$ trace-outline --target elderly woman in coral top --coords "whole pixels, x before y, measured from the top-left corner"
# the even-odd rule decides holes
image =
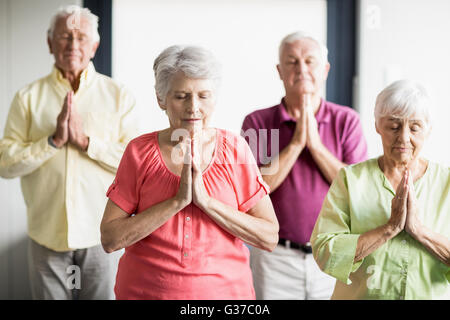
[[[101,226],[102,243],[105,251],[110,252],[125,248],[125,252],[119,263],[115,289],[117,299],[255,299],[249,260],[249,252],[244,243],[270,251],[278,244],[278,223],[268,194],[269,189],[262,179],[247,143],[240,137],[224,130],[208,127],[208,122],[214,109],[219,78],[219,66],[212,54],[199,47],[172,46],[163,51],[154,62],[155,87],[159,105],[167,114],[170,126],[164,130],[142,135],[129,143],[121,161],[116,177],[107,194],[109,198]]]

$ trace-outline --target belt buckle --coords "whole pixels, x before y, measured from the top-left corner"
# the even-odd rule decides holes
[[[285,247],[289,249],[291,248],[291,241],[286,239],[285,242]]]
[[[303,246],[303,251],[306,253],[312,253],[312,249],[311,244],[312,243],[308,242],[304,245]]]

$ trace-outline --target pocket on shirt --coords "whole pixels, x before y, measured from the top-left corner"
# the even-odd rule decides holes
[[[85,131],[88,136],[92,135],[99,138],[103,140],[117,140],[119,135],[120,129],[120,125],[119,116],[113,113],[101,111],[88,111],[85,126]]]

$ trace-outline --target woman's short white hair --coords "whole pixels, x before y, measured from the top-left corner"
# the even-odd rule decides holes
[[[316,42],[319,46],[322,60],[323,64],[328,62],[328,50],[326,46],[308,33],[302,31],[298,31],[293,33],[292,33],[284,37],[281,42],[279,48],[279,58],[281,58],[281,55],[284,48],[285,44],[290,43],[292,43],[299,40],[306,39],[310,39]]]
[[[430,110],[431,108],[429,96],[425,88],[420,83],[410,80],[400,80],[394,82],[381,91],[378,95],[376,99],[374,114],[377,125],[381,117],[392,116],[406,119],[416,114],[424,117],[427,125],[431,125],[431,115]]]
[[[94,42],[100,42],[100,36],[98,32],[98,24],[99,18],[94,14],[87,8],[83,8],[77,5],[70,5],[64,6],[59,8],[52,18],[50,24],[47,34],[48,38],[52,39],[55,27],[57,22],[59,18],[75,15],[76,19],[83,17],[87,19],[91,27],[91,35]]]
[[[163,103],[165,102],[168,91],[169,93],[172,78],[178,71],[182,71],[187,77],[195,79],[209,79],[214,81],[217,90],[221,77],[221,66],[211,52],[203,48],[195,46],[189,46],[175,45],[167,48],[161,52],[154,62],[153,68],[155,76],[155,88],[158,99]]]

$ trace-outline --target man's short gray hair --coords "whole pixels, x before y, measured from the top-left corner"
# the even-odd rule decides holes
[[[52,39],[55,27],[57,22],[59,18],[75,15],[76,19],[83,17],[87,19],[91,27],[91,35],[94,42],[100,42],[100,36],[98,32],[98,24],[99,18],[94,14],[87,8],[83,8],[77,5],[69,5],[65,6],[59,8],[57,12],[52,17],[49,28],[47,34],[48,38]]]
[[[328,62],[328,50],[326,46],[320,41],[316,39],[316,38],[305,32],[301,31],[297,31],[297,32],[292,33],[284,37],[281,42],[279,48],[279,58],[281,58],[281,56],[284,46],[288,43],[292,43],[299,40],[306,39],[310,39],[316,42],[318,45],[320,49],[320,53],[322,60],[323,64]]]
[[[170,89],[171,81],[173,77],[178,71],[182,71],[187,77],[195,79],[209,79],[214,81],[216,90],[220,82],[221,76],[221,66],[211,52],[203,48],[195,46],[189,46],[175,45],[165,49],[155,60],[154,63],[153,68],[155,76],[155,88],[158,99],[163,103],[165,103],[166,97]]]
[[[388,86],[379,93],[376,99],[374,114],[377,125],[381,117],[389,116],[393,116],[405,119],[417,114],[424,117],[427,125],[431,125],[430,101],[429,96],[425,88],[420,83],[410,80],[398,80]]]

